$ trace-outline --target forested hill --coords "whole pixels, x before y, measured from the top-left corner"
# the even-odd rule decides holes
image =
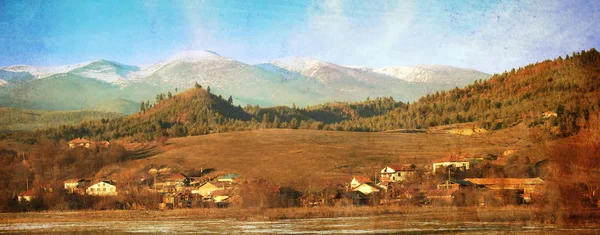
[[[590,113],[598,113],[600,101],[600,53],[593,49],[568,56],[533,64],[494,76],[487,81],[478,81],[464,88],[441,92],[423,97],[416,102],[409,104],[394,101],[391,97],[376,98],[361,102],[347,103],[331,103],[304,108],[283,106],[266,108],[249,105],[243,108],[234,105],[232,97],[225,99],[210,93],[210,88],[204,89],[199,85],[178,95],[164,94],[157,95],[154,105],[144,101],[139,112],[131,116],[107,120],[85,122],[75,126],[64,126],[34,133],[6,136],[2,138],[29,138],[25,141],[32,142],[41,135],[55,140],[85,137],[100,140],[116,139],[131,136],[136,140],[151,140],[163,137],[178,137],[211,133],[269,128],[314,129],[346,131],[381,131],[397,129],[416,129],[455,123],[478,122],[481,127],[493,130],[508,127],[523,122],[531,126],[542,126],[557,136],[568,136],[574,134],[587,123]],[[556,112],[556,117],[548,114]]]
[[[59,128],[46,130],[39,133],[49,138],[57,140],[84,137],[100,140],[115,139],[128,136],[132,136],[136,140],[151,140],[163,137],[178,137],[232,131],[249,130],[263,128],[322,129],[327,125],[341,121],[384,114],[403,103],[394,101],[391,97],[376,98],[368,101],[347,103],[346,102],[330,103],[314,106],[308,106],[303,108],[282,106],[265,108],[247,105],[243,108],[233,105],[233,97],[225,98],[210,93],[210,88],[204,89],[201,85],[197,86],[175,96],[170,93],[157,95],[156,102],[152,105],[148,102],[143,102],[140,107],[140,112],[130,116],[116,119],[85,122],[75,126],[63,126]],[[32,137],[40,134],[33,134]]]
[[[531,125],[542,124],[556,126],[562,136],[575,134],[582,126],[586,125],[590,113],[599,112],[600,96],[599,86],[600,82],[600,53],[593,48],[588,51],[577,52],[565,58],[560,57],[552,61],[548,60],[492,76],[489,80],[476,82],[462,89],[457,88],[446,92],[440,92],[420,98],[417,102],[402,106],[386,114],[369,118],[342,121],[338,126],[353,131],[380,131],[401,128],[423,128],[453,123],[478,122],[480,126],[489,129],[495,129],[504,128],[523,121]],[[543,112],[557,112],[557,117],[544,117]]]
[[[46,130],[45,134],[49,137],[55,139],[68,139],[85,136],[95,139],[117,139],[122,137],[131,136],[139,140],[154,139],[161,136],[179,136],[207,134],[222,127],[232,125],[236,122],[242,123],[251,120],[252,116],[244,111],[239,107],[233,106],[231,102],[213,94],[199,86],[176,95],[166,94],[159,94],[155,103],[151,105],[148,101],[140,105],[140,112],[127,117],[114,119],[85,122],[75,126],[63,126],[57,129]]]

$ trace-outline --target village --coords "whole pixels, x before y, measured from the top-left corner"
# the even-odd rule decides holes
[[[168,166],[157,166],[151,165],[133,182],[124,183],[114,179],[88,179],[78,178],[68,179],[63,182],[62,192],[68,195],[108,198],[117,196],[134,197],[139,194],[156,195],[157,208],[162,209],[207,207],[256,206],[286,207],[295,206],[313,207],[318,206],[369,206],[392,205],[435,206],[498,206],[530,204],[543,200],[547,182],[539,178],[510,178],[474,177],[473,171],[500,159],[488,156],[479,157],[468,154],[451,153],[424,165],[419,166],[409,163],[382,165],[377,175],[348,175],[345,181],[330,182],[318,191],[301,192],[289,187],[281,187],[272,183],[267,179],[259,179],[247,178],[234,172],[226,173],[215,173],[215,169],[203,169],[192,175],[187,175]],[[79,138],[68,143],[70,149],[83,148],[99,151],[110,146],[108,141],[94,142]],[[18,195],[18,201],[23,204],[30,203],[45,193],[50,193],[54,191],[51,187],[26,190]],[[146,206],[130,203],[120,207],[125,209],[148,208]],[[516,151],[510,150],[503,153],[505,159]]]

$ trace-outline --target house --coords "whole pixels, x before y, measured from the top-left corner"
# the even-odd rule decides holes
[[[90,149],[97,148],[106,148],[110,147],[110,142],[106,141],[93,142],[83,138],[77,138],[68,142],[69,148],[74,149],[72,148],[82,147]]]
[[[77,138],[68,142],[69,148],[73,148],[80,147],[90,148],[92,144],[92,142],[83,138]]]
[[[353,205],[364,205],[368,204],[369,200],[369,197],[361,192],[359,191],[351,191],[346,194],[345,197],[349,199]]]
[[[82,179],[69,179],[64,181],[64,187],[65,191],[70,192],[68,193],[73,193],[84,187],[91,182],[90,180]]]
[[[467,187],[473,186],[473,183],[463,180],[447,180],[442,183],[437,185],[437,189],[442,190],[449,189],[447,190],[459,189]]]
[[[359,191],[365,195],[369,195],[373,193],[378,193],[380,190],[380,188],[371,182],[367,182],[369,183],[364,183],[359,185],[359,186],[353,188],[352,191]]]
[[[223,176],[218,179],[218,182],[227,182],[231,183],[235,182],[238,177],[239,179],[239,175],[234,173],[230,174]]]
[[[443,204],[447,205],[452,204],[453,200],[457,197],[456,194],[459,190],[458,188],[455,188],[451,189],[437,189],[428,191],[425,195],[426,202],[432,204]]]
[[[217,207],[227,207],[229,204],[229,200],[231,193],[231,191],[229,190],[217,190],[219,191],[214,191],[212,195],[211,194],[211,199],[215,204],[216,202]]]
[[[108,141],[98,141],[100,142],[96,142],[95,145],[96,147],[101,148],[109,148],[110,146],[110,142]]]
[[[556,117],[558,116],[556,112],[548,111],[544,112],[543,113],[543,118],[547,119],[548,118],[552,117]]]
[[[544,192],[546,183],[540,178],[466,178],[465,181],[468,181],[480,188],[487,189],[495,191],[501,191],[495,193],[496,197],[500,198],[507,194],[508,191],[513,192],[521,199],[526,203],[530,203],[534,199],[539,196]],[[480,203],[484,203],[483,201]]]
[[[209,196],[215,191],[221,190],[224,188],[220,187],[219,187],[209,182],[208,182],[193,190],[192,191],[191,193],[194,194],[199,194],[204,197],[208,197]]]
[[[165,178],[160,182],[155,183],[155,187],[161,188],[171,186],[181,186],[179,187],[189,186],[191,182],[191,178],[181,173],[177,173],[169,176]]]
[[[351,189],[355,188],[365,183],[370,183],[372,182],[370,178],[367,176],[354,176],[350,184]]]
[[[28,190],[18,194],[18,201],[21,202],[29,202],[33,200],[36,196],[36,192],[34,189],[30,189]]]
[[[433,174],[439,173],[440,171],[445,169],[450,166],[457,168],[457,169],[466,170],[470,169],[470,161],[463,156],[456,154],[451,154],[447,156],[433,161]]]
[[[381,170],[380,181],[381,182],[400,182],[405,181],[408,177],[413,176],[416,170],[416,166],[412,164],[406,164],[402,165],[389,165],[385,167],[385,168]]]
[[[116,186],[110,181],[101,181],[99,182],[94,184],[90,186],[86,189],[86,194],[90,195],[99,196],[112,196],[117,195]]]

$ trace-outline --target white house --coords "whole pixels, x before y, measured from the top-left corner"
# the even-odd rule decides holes
[[[117,195],[116,186],[113,184],[107,181],[101,181],[97,183],[90,186],[86,189],[86,194],[90,195],[99,196],[112,196]]]
[[[352,189],[352,191],[359,191],[366,195],[368,195],[372,193],[375,193],[380,191],[380,188],[379,188],[371,183],[364,183]]]
[[[35,190],[31,189],[24,192],[18,194],[18,201],[21,202],[25,202],[25,201],[29,202],[35,198],[36,197],[36,193]]]
[[[411,164],[406,164],[404,165],[389,165],[385,167],[385,168],[381,170],[380,182],[397,182],[404,181],[409,177],[413,175],[416,169],[415,165]]]
[[[85,187],[85,185],[90,183],[91,182],[90,180],[80,179],[69,179],[64,181],[64,188],[67,192],[72,193],[76,192],[77,191],[81,188]]]
[[[212,192],[219,190],[223,190],[223,188],[216,186],[213,184],[209,182],[208,182],[190,192],[193,194],[198,194],[204,197],[210,196]]]
[[[459,155],[451,154],[447,156],[433,161],[433,174],[436,174],[440,169],[442,170],[448,168],[446,167],[452,166],[459,169],[466,170],[470,169],[470,162],[464,157]]]
[[[372,182],[370,178],[366,176],[354,176],[350,184],[350,186],[352,189],[357,187],[365,183],[369,183]]]

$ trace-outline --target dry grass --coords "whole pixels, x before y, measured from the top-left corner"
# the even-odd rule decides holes
[[[444,156],[451,152],[466,152],[474,154],[500,153],[508,149],[523,148],[530,144],[524,132],[517,131],[499,134],[493,133],[470,136],[459,136],[446,133],[442,131],[423,133],[360,133],[304,130],[269,129],[243,132],[235,132],[171,139],[167,145],[166,151],[151,157],[134,161],[124,165],[108,167],[105,171],[116,172],[114,168],[131,167],[144,167],[150,164],[161,165],[168,165],[175,168],[212,168],[219,172],[228,173],[234,172],[246,177],[268,179],[281,186],[292,186],[299,189],[304,189],[321,185],[326,181],[337,183],[350,181],[352,174],[363,174],[373,176],[387,163],[412,163],[423,166],[428,165],[430,160]]]

